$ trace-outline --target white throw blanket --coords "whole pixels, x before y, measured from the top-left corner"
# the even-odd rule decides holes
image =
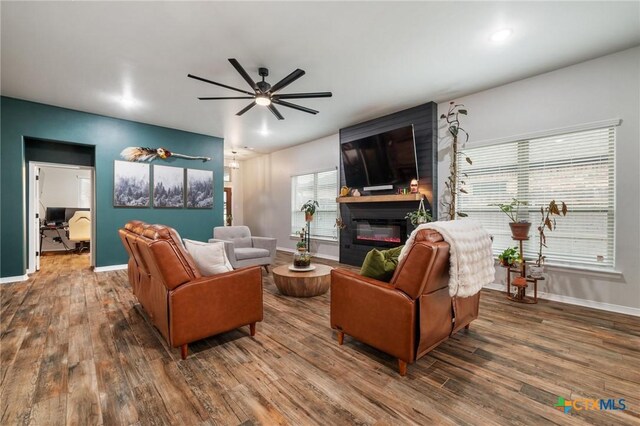
[[[399,264],[415,242],[415,234],[422,229],[432,229],[440,233],[444,239],[450,246],[450,270],[449,293],[452,297],[456,296],[463,298],[471,296],[479,292],[484,285],[494,282],[495,272],[491,238],[478,221],[464,218],[451,221],[441,221],[428,223],[420,225],[412,232],[400,254],[399,259]]]

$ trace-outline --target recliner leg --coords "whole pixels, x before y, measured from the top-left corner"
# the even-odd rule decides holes
[[[250,336],[255,336],[256,332],[256,322],[249,324],[250,330]]]
[[[269,270],[268,265],[263,265],[264,268],[267,274],[269,273]]]
[[[464,330],[469,330],[470,326],[470,323],[468,324],[464,327],[466,329]]]
[[[188,352],[188,344],[185,344],[181,345],[181,356],[182,360],[185,360],[187,358]]]
[[[344,332],[342,331],[338,331],[337,336],[338,343],[339,345],[343,345],[344,337]]]
[[[404,361],[400,359],[398,359],[398,367],[399,373],[401,376],[405,376],[407,372],[407,363]]]

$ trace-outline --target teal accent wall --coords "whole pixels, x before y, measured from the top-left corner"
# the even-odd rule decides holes
[[[168,225],[175,228],[183,238],[205,241],[212,236],[212,227],[223,225],[223,140],[219,138],[124,120],[11,98],[0,97],[0,201],[0,277],[20,276],[26,273],[27,263],[26,187],[28,168],[24,158],[24,138],[37,138],[46,140],[95,146],[96,206],[96,241],[91,245],[96,255],[96,266],[100,267],[127,263],[127,255],[116,232],[129,220],[135,219]],[[119,159],[119,153],[127,146],[163,147],[182,154],[207,156],[213,159],[208,162],[178,159],[157,160],[152,163],[188,168],[214,171],[214,209],[191,209],[113,208],[113,161]]]

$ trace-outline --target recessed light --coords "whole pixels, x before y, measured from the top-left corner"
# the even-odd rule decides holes
[[[512,34],[513,30],[509,28],[505,28],[497,31],[492,34],[491,33],[490,40],[493,42],[502,42],[509,38]]]

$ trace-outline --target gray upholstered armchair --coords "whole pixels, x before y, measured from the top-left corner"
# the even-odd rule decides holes
[[[264,267],[268,273],[268,266],[274,262],[276,251],[276,238],[254,237],[247,226],[224,226],[222,227],[215,227],[213,231],[213,238],[209,242],[223,241],[225,244],[225,250],[228,258],[234,269],[248,266],[259,265]]]

